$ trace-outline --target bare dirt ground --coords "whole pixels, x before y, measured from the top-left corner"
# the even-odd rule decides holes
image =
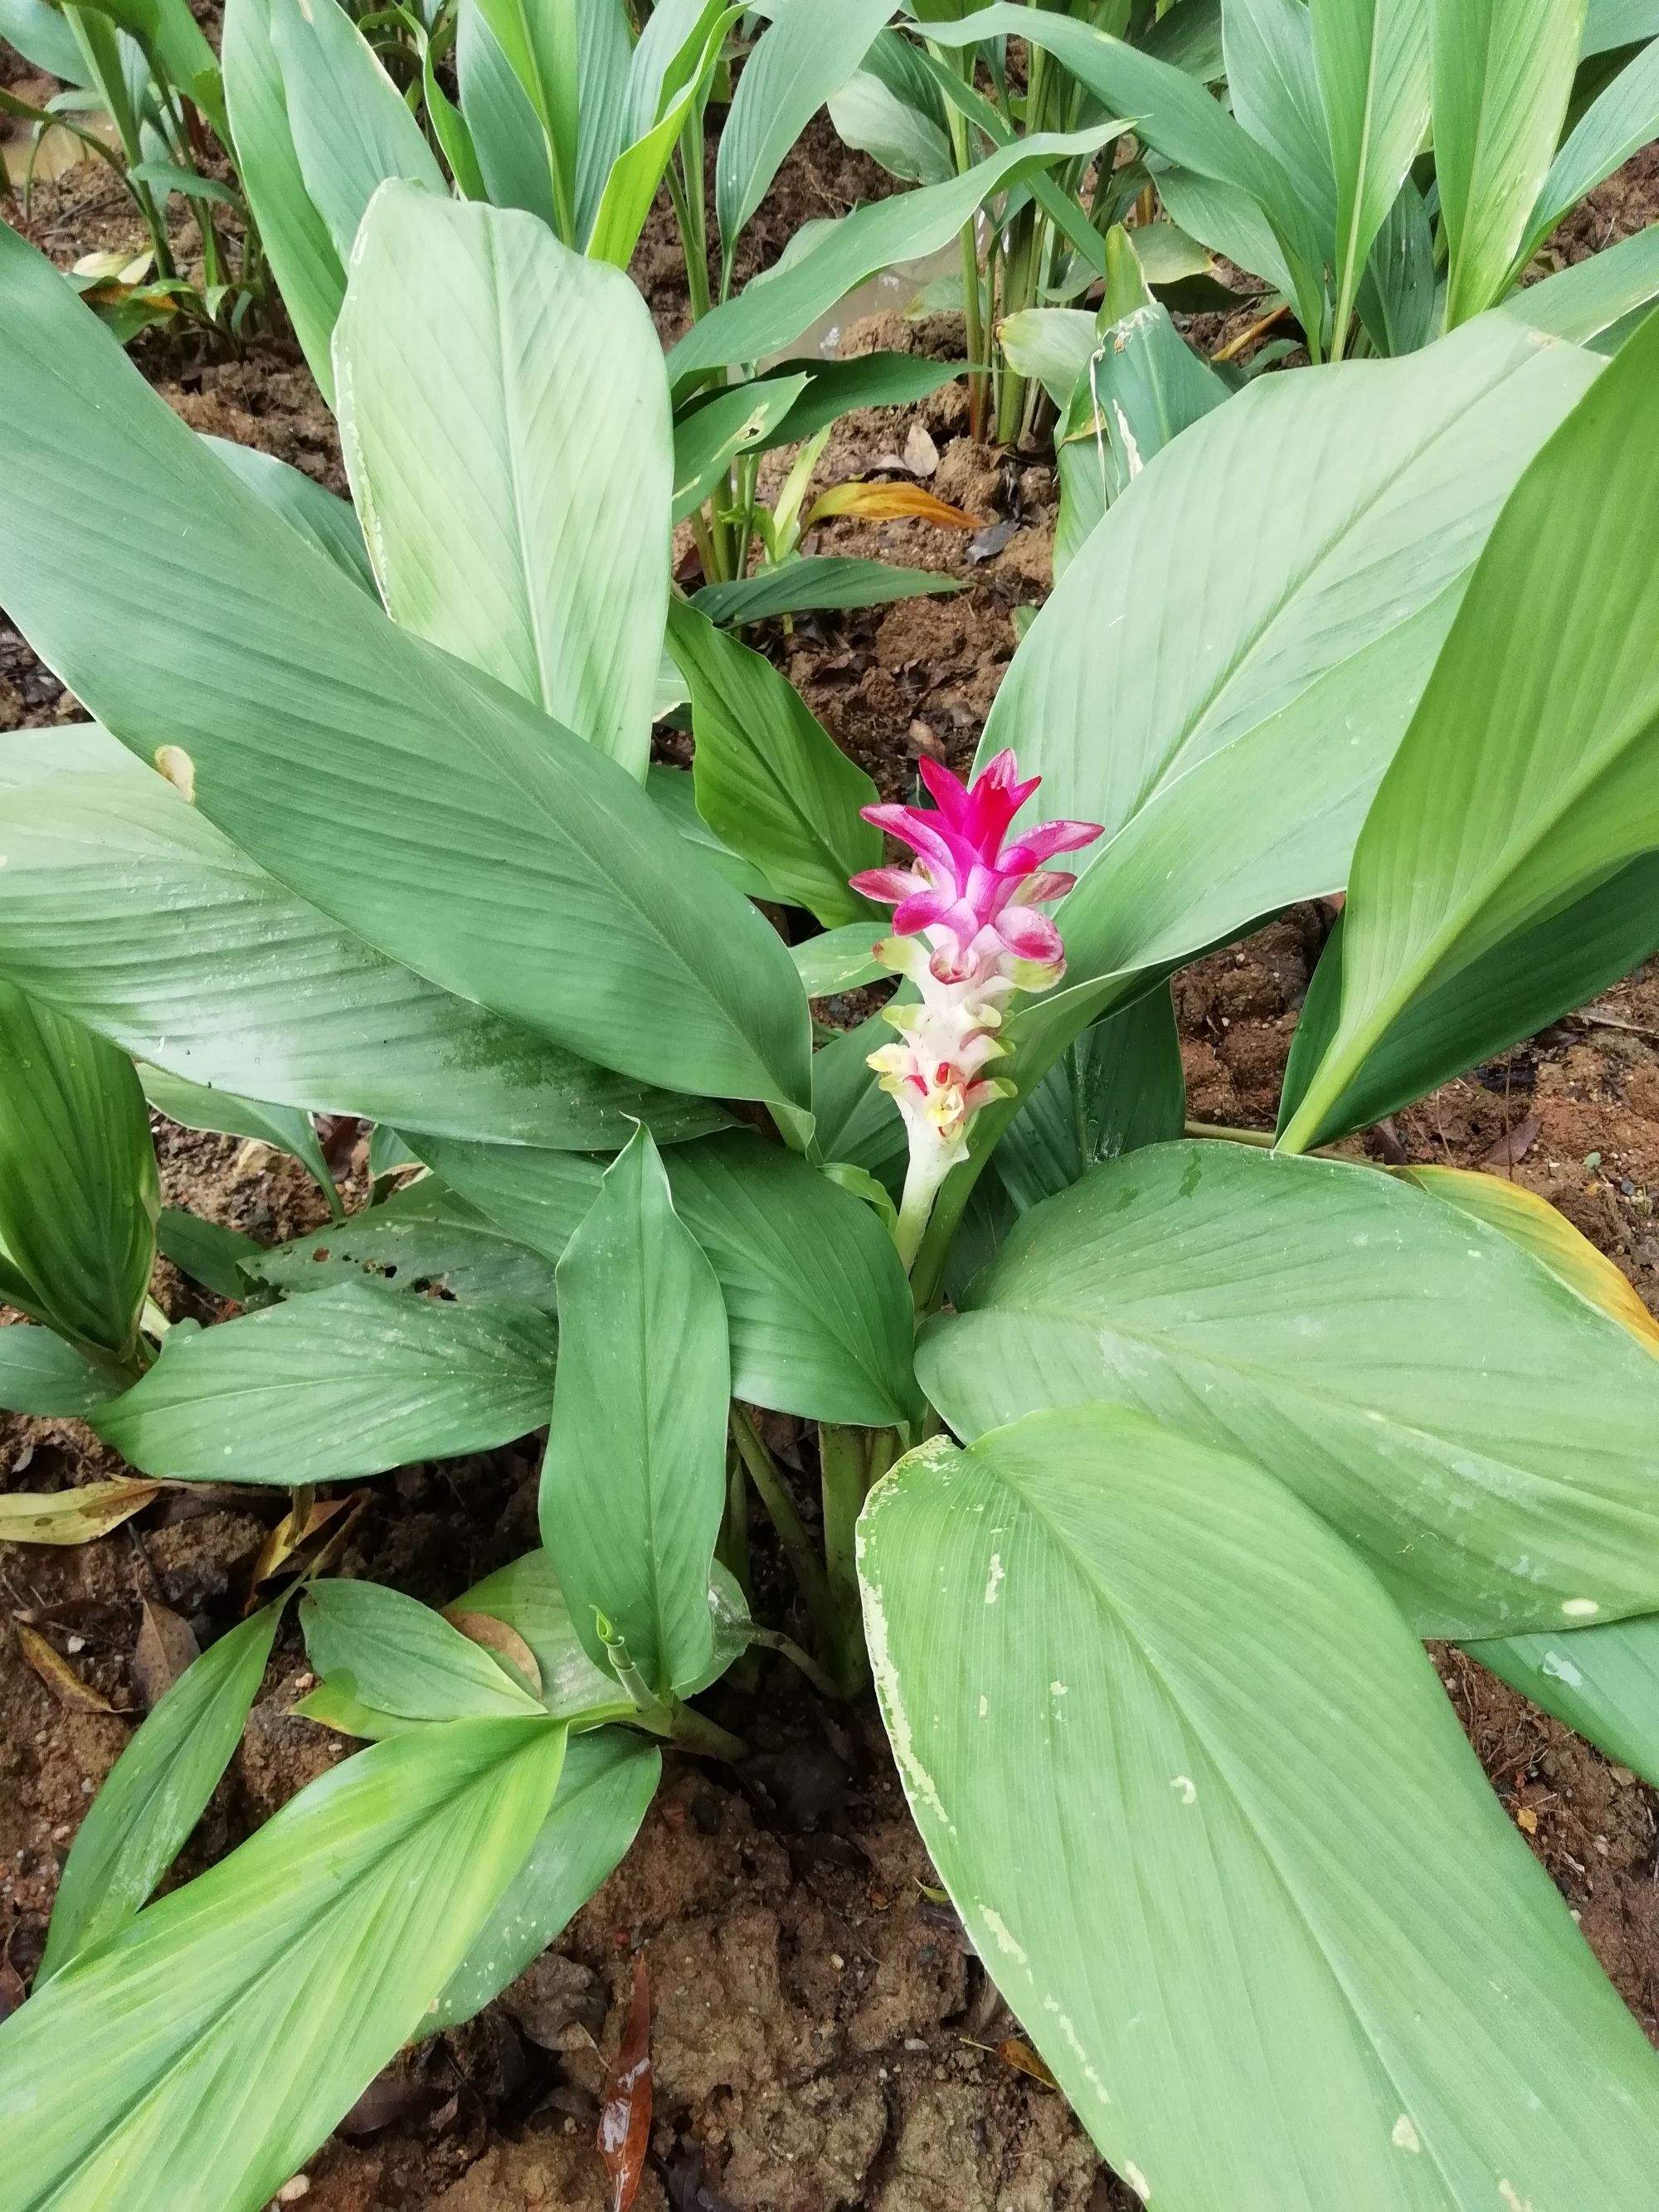
[[[319,2212],[596,2212],[608,2201],[593,2142],[597,2090],[620,2031],[634,1951],[644,1948],[653,1976],[657,2125],[641,2204],[654,2212],[1121,2212],[1129,2203],[1053,2092],[997,2053],[1014,2028],[933,1885],[872,1714],[833,1717],[770,1672],[756,1696],[728,1689],[714,1710],[750,1737],[752,1757],[735,1771],[676,1762],[634,1852],[554,1949],[480,2020],[404,2057],[307,2166],[302,2201]],[[38,1958],[59,1866],[79,1820],[142,1708],[134,1650],[143,1603],[169,1607],[205,1642],[234,1622],[277,1503],[243,1495],[173,1497],[100,1544],[74,1553],[0,1547],[0,2005],[21,1995]],[[868,553],[948,573],[968,587],[956,597],[801,623],[772,649],[832,732],[889,793],[908,792],[922,751],[966,765],[1015,642],[1014,610],[1039,603],[1049,584],[1054,484],[1044,461],[974,444],[956,386],[915,410],[870,411],[840,425],[819,467],[820,486],[921,453],[930,487],[980,519],[975,532],[946,534],[921,524],[830,525],[814,550]],[[1559,1204],[1659,1309],[1659,964],[1398,1119],[1407,1158],[1498,1167]],[[1459,1656],[1442,1666],[1474,1746],[1634,2012],[1659,2040],[1659,1835],[1653,1796]],[[1243,1127],[1270,1127],[1287,1048],[1328,918],[1308,907],[1176,981],[1193,1115]],[[341,1566],[438,1601],[534,1540],[535,1438],[506,1453],[406,1470],[376,1485]],[[215,366],[145,339],[136,357],[189,422],[269,450],[343,489],[331,422],[291,346],[263,341],[245,361]],[[209,1864],[341,1753],[337,1741],[289,1712],[307,1676],[294,1632],[285,1633],[246,1737],[180,1869]],[[301,1171],[270,1153],[157,1125],[168,1200],[273,1241],[320,1221],[320,1200]],[[746,250],[769,261],[800,219],[839,210],[883,181],[818,124],[792,160]],[[138,237],[111,181],[83,167],[38,193],[27,228],[59,260]],[[104,1449],[78,1425],[0,1418],[0,1486],[46,1489],[112,1471]],[[1567,258],[1654,218],[1659,170],[1650,152],[1613,180],[1555,243]],[[0,617],[0,727],[48,726],[74,709]],[[684,313],[666,226],[653,222],[635,270],[667,337]],[[848,341],[959,356],[958,321],[866,324]],[[66,1704],[29,1667],[14,1633],[23,1624],[44,1632],[87,1685],[87,1701]],[[172,1313],[211,1308],[164,1267],[157,1291]],[[760,1610],[787,1601],[763,1561]]]

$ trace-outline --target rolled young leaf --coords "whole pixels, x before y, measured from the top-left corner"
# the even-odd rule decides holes
[[[1340,1019],[1281,1140],[1291,1150],[1306,1147],[1402,1015],[1498,947],[1559,917],[1626,863],[1659,847],[1659,317],[1628,343],[1528,468],[1498,520],[1414,719],[1379,788],[1357,843],[1344,916]]]
[[[316,1780],[215,1869],[146,1911],[70,1972],[56,1978],[0,2027],[0,2120],[8,2129],[9,2188],[21,2205],[118,2203],[125,2212],[178,2212],[185,2203],[251,2212],[270,2198],[422,2022],[528,1856],[553,1802],[564,1751],[564,1724],[535,1718],[459,1722],[372,1747]]]
[[[952,1428],[969,1437],[1038,1407],[1108,1400],[1134,1407],[1206,1443],[1238,1450],[1270,1469],[1366,1555],[1423,1634],[1468,1638],[1553,1630],[1659,1609],[1659,1504],[1651,1479],[1651,1433],[1659,1413],[1659,1361],[1501,1231],[1367,1166],[1286,1158],[1223,1142],[1142,1149],[1098,1170],[1024,1218],[1019,1232],[971,1285],[962,1312],[929,1324],[918,1352],[923,1386]]]
[[[642,1127],[606,1173],[592,1206],[565,1248],[557,1269],[561,1350],[540,1491],[541,1534],[585,1650],[600,1666],[617,1638],[650,1690],[663,1698],[698,1679],[713,1649],[707,1590],[726,1499],[726,1423],[732,1382],[726,1313],[717,1278],[693,1232],[678,1218],[659,1154]]]
[[[547,1418],[554,1362],[554,1328],[549,1316],[518,1305],[444,1304],[359,1283],[323,1291],[203,1330],[176,1326],[143,1381],[96,1411],[97,1431],[134,1466],[177,1480],[250,1482],[288,1486],[375,1474],[414,1461],[496,1448],[528,1433]]]
[[[0,983],[0,1298],[48,1325],[86,1351],[118,1368],[135,1357],[139,1319],[155,1258],[160,1184],[143,1096],[131,1064],[99,1036],[8,983]]]
[[[941,1438],[905,1459],[872,1493],[859,1527],[866,1620],[883,1715],[917,1824],[984,1962],[1116,2172],[1152,2206],[1273,2205],[1274,2212],[1403,2212],[1594,2202],[1613,2212],[1638,2212],[1649,2196],[1659,2065],[1550,1882],[1498,1804],[1419,1644],[1363,1564],[1267,1472],[1110,1406],[1031,1416],[959,1452]]]
[[[0,362],[15,399],[0,426],[0,598],[50,664],[132,750],[169,768],[206,815],[292,888],[434,981],[553,1036],[588,1059],[701,1095],[804,1100],[809,1085],[807,1011],[787,952],[769,924],[666,831],[649,799],[612,763],[505,690],[399,629],[216,462],[100,330],[52,269],[9,230],[0,230]],[[144,516],[147,560],[141,575],[107,526],[112,481]]]
[[[342,448],[386,606],[397,623],[499,678],[641,779],[650,749],[652,693],[667,605],[672,440],[661,349],[641,295],[623,275],[562,247],[533,216],[452,201],[394,183],[377,193],[359,233],[334,345]]]
[[[132,1921],[190,1837],[237,1747],[261,1682],[281,1617],[279,1603],[266,1607],[220,1638],[186,1668],[135,1732],[105,1780],[76,1836],[59,1882],[36,1985],[38,1990],[73,1960]]]

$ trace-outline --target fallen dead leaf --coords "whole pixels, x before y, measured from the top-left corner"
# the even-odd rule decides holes
[[[184,1618],[167,1607],[144,1600],[132,1662],[132,1676],[146,1711],[151,1711],[200,1654],[197,1638]]]
[[[158,1494],[159,1486],[131,1479],[90,1483],[55,1493],[14,1493],[0,1497],[0,1541],[60,1546],[79,1545],[94,1540],[137,1512]]]
[[[1010,2037],[1003,2039],[997,2046],[997,2055],[1006,2065],[1052,2088],[1058,2088],[1060,2085],[1051,2070],[1033,2049],[1020,2038]]]
[[[21,1654],[62,1706],[73,1710],[112,1714],[117,1709],[86,1682],[48,1640],[32,1627],[19,1623],[15,1631]]]
[[[607,2075],[597,2139],[611,2184],[611,2212],[631,2212],[641,2181],[649,2141],[653,2100],[653,2076],[650,2053],[651,2002],[649,1973],[642,1952],[635,1957],[632,1996],[620,2046]]]
[[[1478,1164],[1484,1169],[1510,1167],[1522,1161],[1536,1141],[1542,1127],[1538,1115],[1530,1115],[1505,1132]]]
[[[975,529],[979,519],[942,500],[921,484],[875,482],[850,482],[833,487],[814,503],[803,527],[809,530],[825,518],[850,515],[866,520],[915,519],[955,529]]]

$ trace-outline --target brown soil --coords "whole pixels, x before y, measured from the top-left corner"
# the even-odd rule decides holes
[[[641,2205],[682,2212],[1121,2212],[1133,2202],[1103,2169],[1058,2096],[995,2055],[1012,2027],[933,1882],[872,1714],[837,1720],[771,1670],[757,1690],[726,1686],[714,1706],[754,1747],[735,1773],[676,1761],[634,1852],[553,1951],[477,2021],[404,2057],[307,2166],[303,2201],[320,2212],[594,2212],[608,2200],[593,2142],[597,2091],[619,2032],[634,1951],[643,1947],[653,1977],[657,2124]],[[179,1496],[84,1551],[0,1548],[0,2004],[33,1970],[63,1854],[141,1703],[133,1653],[143,1601],[180,1613],[204,1643],[240,1615],[257,1549],[283,1501],[241,1494]],[[1015,641],[1013,611],[1048,590],[1054,486],[1046,465],[972,444],[958,386],[913,410],[870,411],[840,425],[819,467],[820,485],[890,466],[920,422],[939,451],[925,481],[981,520],[971,537],[914,523],[830,525],[815,546],[938,568],[967,585],[959,596],[800,623],[775,649],[818,714],[888,793],[908,792],[921,751],[966,764]],[[1413,1159],[1493,1162],[1559,1205],[1659,1308],[1659,964],[1398,1119],[1398,1142]],[[1635,2014],[1659,2040],[1659,1907],[1654,1796],[1455,1652],[1441,1666],[1474,1747]],[[534,1540],[535,1440],[510,1451],[404,1472],[371,1486],[341,1566],[438,1601]],[[1176,982],[1194,1115],[1242,1126],[1270,1126],[1288,1044],[1327,921],[1309,907],[1188,970]],[[138,358],[188,421],[268,449],[342,489],[332,424],[290,346],[262,341],[244,362],[204,365],[145,339]],[[288,1630],[243,1744],[179,1870],[210,1864],[341,1753],[337,1741],[289,1713],[305,1677],[302,1650]],[[301,1171],[267,1152],[157,1125],[167,1199],[272,1240],[319,1220],[321,1202]],[[793,160],[744,252],[769,260],[795,225],[881,185],[820,123]],[[81,168],[37,194],[30,230],[60,261],[136,236],[99,170]],[[0,1483],[46,1489],[112,1471],[109,1455],[78,1425],[0,1418]],[[0,617],[0,727],[52,725],[75,710]],[[1644,155],[1559,240],[1572,256],[1651,216],[1659,179]],[[113,1713],[66,1707],[29,1668],[11,1628],[37,1626]],[[635,270],[669,337],[684,317],[669,224],[656,217]],[[885,318],[854,329],[848,343],[959,356],[960,323]],[[164,1267],[157,1293],[173,1315],[213,1306]]]

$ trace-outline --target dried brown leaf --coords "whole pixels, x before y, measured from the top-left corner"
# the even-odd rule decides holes
[[[45,1637],[27,1625],[18,1624],[15,1632],[22,1656],[61,1705],[71,1710],[111,1713],[117,1710],[76,1673],[68,1662]]]
[[[541,1669],[533,1650],[520,1633],[506,1623],[486,1613],[450,1609],[443,1616],[461,1633],[486,1650],[522,1679],[523,1685],[535,1698],[541,1698],[543,1688]]]
[[[186,1620],[168,1607],[145,1600],[132,1662],[133,1679],[146,1711],[151,1711],[199,1655],[199,1645]]]
[[[653,2099],[653,2075],[650,2052],[651,2003],[649,1974],[643,1953],[635,1958],[632,1996],[618,2053],[608,2073],[597,2139],[611,2184],[611,2212],[631,2212],[642,2178],[649,2142]]]

